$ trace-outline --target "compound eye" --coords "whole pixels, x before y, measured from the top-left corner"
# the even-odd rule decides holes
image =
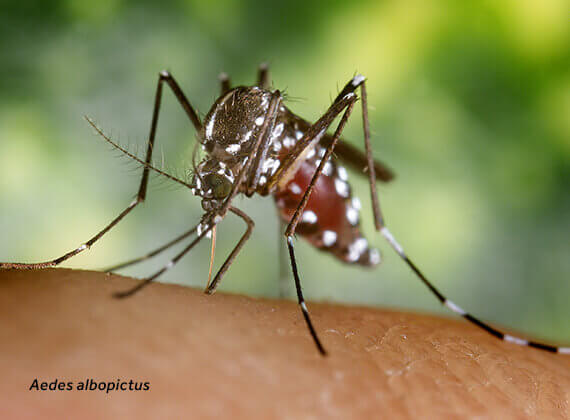
[[[205,182],[212,191],[214,199],[221,199],[227,197],[231,191],[232,185],[228,178],[222,175],[213,173],[215,174],[210,174],[205,177]]]

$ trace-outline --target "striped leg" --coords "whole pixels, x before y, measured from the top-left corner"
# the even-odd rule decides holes
[[[171,260],[162,268],[150,276],[144,279],[143,281],[127,291],[115,293],[113,297],[120,298],[125,298],[130,296],[144,288],[172,267],[189,252],[191,251],[196,244],[206,237],[216,224],[216,215],[213,218],[201,223],[205,227],[197,237],[184,249]],[[244,220],[247,225],[247,229],[222,266],[219,270],[212,282],[205,291],[208,294],[213,294],[222,278],[233,262],[246,241],[250,236],[254,226],[253,220],[237,208],[230,206],[229,210]],[[191,231],[197,230],[196,225]]]
[[[287,225],[279,218],[278,229],[279,234],[278,235],[279,240],[277,245],[278,259],[278,296],[283,299],[289,297],[291,292],[290,289],[290,272],[288,267],[289,263],[289,256],[288,249],[283,243],[281,239],[283,235]]]
[[[558,347],[530,340],[527,340],[507,334],[499,330],[480,320],[468,313],[456,304],[447,298],[432,284],[409,258],[404,251],[401,245],[396,240],[385,225],[379,230],[393,248],[415,273],[418,277],[438,299],[442,304],[454,312],[460,315],[473,324],[494,336],[505,341],[519,345],[532,347],[551,352],[565,354],[570,354],[570,347]]]
[[[320,353],[324,356],[327,354],[319,339],[311,321],[309,313],[303,294],[294,251],[293,238],[296,228],[317,179],[322,172],[325,165],[329,159],[344,127],[351,113],[357,97],[353,93],[349,93],[337,99],[325,114],[325,116],[329,114],[331,115],[335,112],[339,113],[343,108],[345,110],[343,115],[334,134],[331,144],[327,147],[324,155],[303,196],[303,197],[286,229],[285,233],[297,294],[299,304],[311,335]],[[337,111],[334,106],[345,101],[347,101],[344,107]]]
[[[281,102],[281,95],[279,91],[275,91],[270,102],[267,117],[262,125],[259,137],[254,145],[252,154],[237,176],[231,191],[221,206],[216,213],[211,213],[201,224],[205,228],[199,233],[198,237],[161,269],[131,289],[114,295],[117,298],[122,298],[129,297],[149,284],[173,266],[197,244],[202,238],[208,234],[214,226],[222,220],[228,210],[236,214],[244,220],[248,225],[248,229],[230,255],[206,291],[208,293],[213,293],[226,270],[227,270],[244,243],[249,237],[253,228],[253,222],[249,217],[239,210],[231,206],[231,202],[237,193],[241,184],[245,178],[245,176],[251,165],[256,150],[265,142],[269,141],[269,137],[276,115],[278,107]],[[147,168],[154,170],[162,174],[162,172],[154,168],[148,163],[143,162],[135,156],[114,143],[92,123],[91,123],[103,138],[119,150],[136,161],[143,164]],[[193,188],[183,181],[174,178],[172,179],[190,188]],[[167,173],[163,175],[170,177]]]
[[[363,113],[363,121],[365,142],[368,165],[369,181],[371,193],[375,225],[376,227],[395,250],[424,284],[437,298],[442,304],[454,312],[460,315],[473,324],[494,336],[505,341],[519,345],[528,346],[551,352],[556,352],[566,354],[570,354],[570,347],[557,347],[534,341],[527,340],[504,333],[471,315],[453,302],[445,297],[424,275],[419,269],[409,258],[404,251],[402,247],[396,240],[386,226],[385,221],[381,213],[376,184],[375,170],[370,143],[369,124],[368,119],[366,99],[365,80],[363,76],[356,76],[352,82],[352,86],[361,86]],[[349,83],[343,91],[350,90],[351,87]]]
[[[113,295],[117,298],[124,298],[132,295],[146,286],[161,275],[166,271],[171,268],[205,236],[211,231],[214,226],[222,220],[227,210],[232,212],[242,218],[249,227],[216,275],[214,279],[205,292],[210,294],[214,292],[221,279],[237,255],[245,242],[250,236],[254,226],[254,222],[244,213],[230,204],[232,199],[237,193],[239,184],[244,177],[251,163],[251,159],[239,173],[235,184],[226,201],[219,210],[219,214],[211,213],[199,224],[204,227],[202,231],[196,226],[165,245],[148,254],[148,256],[153,256],[159,253],[195,232],[199,231],[199,236],[160,270],[133,288],[124,292],[120,292]],[[192,188],[192,186],[157,169],[133,155],[115,143],[107,136],[89,119],[86,119],[102,137],[114,147],[120,151],[145,167],[189,188]],[[276,91],[270,105],[269,115],[273,115],[280,101],[280,93]],[[254,150],[261,144],[268,139],[267,133],[268,123],[262,126],[262,133]],[[144,260],[147,256],[142,257],[121,265],[122,267]]]

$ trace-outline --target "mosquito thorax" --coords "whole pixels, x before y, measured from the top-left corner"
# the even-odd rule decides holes
[[[232,186],[234,182],[234,176],[230,168],[223,162],[216,159],[206,158],[196,167],[191,183],[193,194],[202,198],[202,206],[205,211],[210,212],[220,208],[225,198],[230,194]]]
[[[266,117],[271,97],[271,92],[254,86],[252,87],[237,87],[222,95],[214,104],[204,119],[199,137],[204,149],[211,157],[232,165],[239,162],[249,154]]]

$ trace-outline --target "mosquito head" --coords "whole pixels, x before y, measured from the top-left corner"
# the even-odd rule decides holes
[[[202,206],[204,210],[209,211],[215,210],[221,206],[225,198],[230,194],[234,181],[234,176],[229,167],[224,163],[214,159],[205,159],[196,167],[191,184],[193,194],[202,198]]]
[[[203,121],[203,127],[199,135],[200,140],[207,153],[221,161],[235,163],[249,154],[266,116],[271,98],[271,92],[254,86],[252,87],[238,87],[221,96],[214,104]]]

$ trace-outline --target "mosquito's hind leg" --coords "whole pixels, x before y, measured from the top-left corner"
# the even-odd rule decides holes
[[[167,83],[177,98],[180,104],[186,112],[197,131],[201,129],[201,123],[194,109],[186,97],[173,77],[168,72],[164,71],[159,73],[159,78],[156,90],[154,107],[153,112],[150,130],[144,169],[136,198],[114,219],[104,228],[94,236],[77,248],[55,259],[49,261],[37,263],[0,263],[0,269],[39,269],[57,266],[61,263],[89,248],[118,223],[140,203],[145,200],[147,191],[149,172],[149,166],[151,162],[158,119],[162,95],[162,91],[163,83]]]
[[[376,188],[376,180],[374,164],[371,147],[367,105],[367,99],[365,83],[365,78],[360,75],[356,75],[344,88],[339,97],[348,92],[352,92],[359,86],[361,90],[362,107],[364,138],[368,172],[374,218],[376,228],[385,238],[391,246],[435,297],[439,300],[441,304],[462,317],[479,328],[500,339],[519,345],[532,347],[547,351],[566,354],[570,354],[570,347],[558,347],[538,342],[522,339],[505,333],[491,326],[468,313],[441,293],[427,278],[420,270],[410,259],[404,251],[403,247],[398,243],[387,227],[381,211]]]

